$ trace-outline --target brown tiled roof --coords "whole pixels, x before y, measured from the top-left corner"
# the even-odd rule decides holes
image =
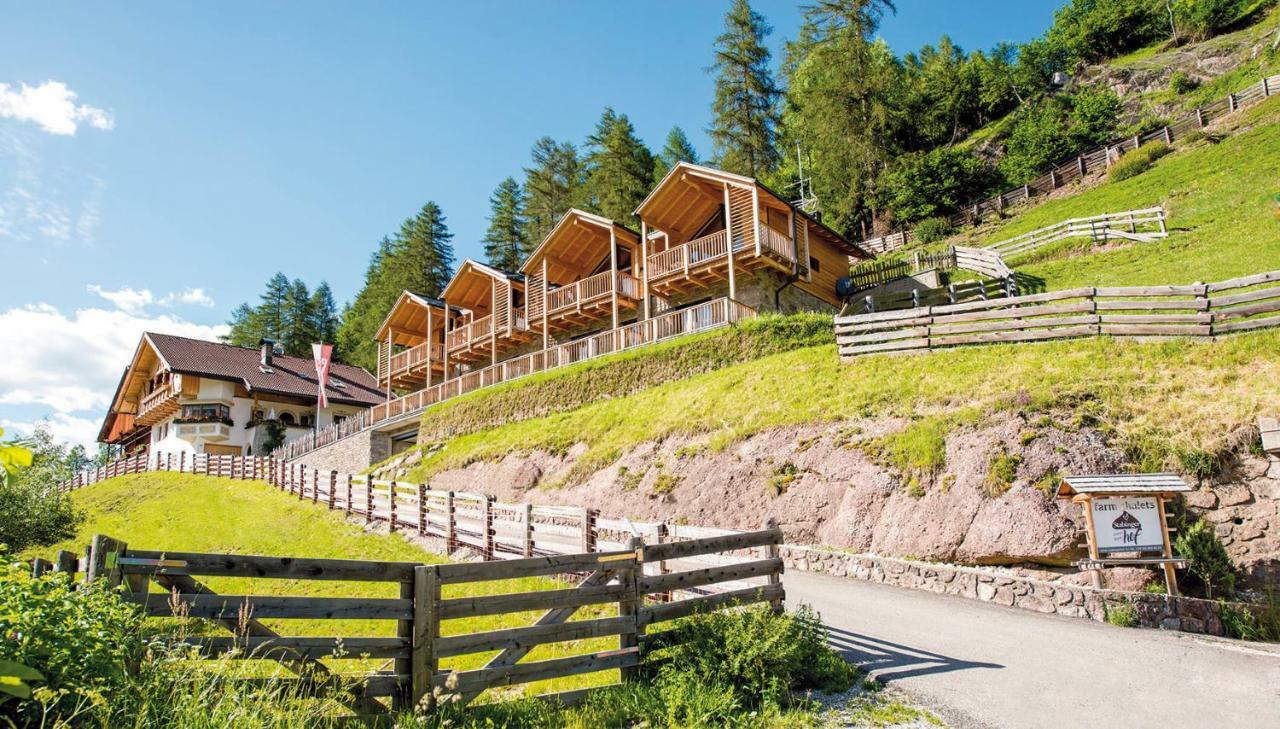
[[[240,382],[252,392],[314,398],[318,390],[314,364],[311,359],[278,354],[272,356],[271,372],[264,372],[260,366],[260,349],[147,332],[146,336],[169,369],[174,372]],[[327,391],[330,401],[341,404],[371,406],[383,401],[386,393],[380,393],[375,377],[362,368],[333,362],[330,372],[330,381]],[[334,387],[335,380],[345,384],[340,388]]]

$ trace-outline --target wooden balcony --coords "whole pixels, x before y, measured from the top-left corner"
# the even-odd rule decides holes
[[[163,383],[150,393],[142,398],[137,417],[135,421],[137,426],[151,426],[173,415],[179,410],[178,393],[171,380],[166,379]]]
[[[527,316],[523,308],[513,307],[510,311],[512,321],[509,333],[505,323],[499,324],[495,337],[493,314],[486,316],[450,331],[446,336],[446,345],[451,359],[464,362],[484,359],[511,348],[530,338]]]
[[[606,271],[547,292],[546,299],[548,326],[561,329],[577,326],[612,317],[613,296],[616,290],[620,308],[635,308],[642,301],[642,288],[639,280],[626,272]]]
[[[427,380],[429,374],[444,374],[444,345],[439,342],[424,342],[391,356],[384,371],[379,373],[379,387],[387,387],[389,377],[392,388],[403,389],[421,387]]]
[[[728,245],[726,231],[721,230],[649,256],[647,269],[651,290],[660,295],[677,292],[693,286],[703,286],[716,280],[727,278],[728,258]],[[756,254],[755,243],[742,236],[735,236],[733,252],[735,270],[748,270],[763,266],[774,267],[789,273],[793,271],[796,263],[793,243],[789,237],[765,225],[759,225],[760,254]]]

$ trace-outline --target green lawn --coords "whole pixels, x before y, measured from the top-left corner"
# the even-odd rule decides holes
[[[363,526],[321,506],[299,501],[260,482],[171,473],[149,473],[114,478],[74,492],[74,499],[88,516],[76,537],[53,547],[37,549],[27,556],[50,556],[59,548],[81,553],[93,534],[107,534],[139,549],[439,563],[445,560],[412,544],[401,535],[364,531]],[[399,597],[395,584],[237,578],[198,578],[217,592],[229,594],[366,597]],[[337,636],[368,636],[395,635],[393,621],[263,619],[264,624],[286,635]],[[563,586],[550,579],[529,579],[445,586],[444,597],[550,589]],[[446,621],[442,627],[444,634],[470,633],[532,623],[536,612]],[[526,660],[537,660],[617,647],[616,638],[539,646]],[[528,685],[529,694],[615,682],[616,671]],[[493,653],[443,660],[442,668],[479,668]],[[382,661],[354,660],[330,661],[340,671],[377,669]],[[601,607],[580,609],[581,617],[602,617],[615,608]],[[209,623],[190,626],[200,633],[227,634]],[[176,627],[171,620],[156,621],[157,629],[167,632]]]

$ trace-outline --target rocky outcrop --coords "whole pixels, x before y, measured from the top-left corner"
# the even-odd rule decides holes
[[[1125,471],[1125,456],[1096,429],[1064,427],[1045,417],[1034,423],[1012,413],[949,434],[945,442],[945,465],[935,474],[907,474],[885,461],[870,444],[907,426],[907,422],[885,419],[769,429],[716,450],[705,437],[683,437],[642,444],[620,455],[611,465],[583,474],[584,445],[563,453],[527,452],[438,473],[431,478],[433,488],[489,492],[501,500],[590,507],[640,520],[656,520],[752,529],[768,517],[778,518],[790,543],[823,545],[858,552],[980,565],[1032,564],[1061,570],[1083,554],[1079,507],[1051,498],[1058,474]],[[1213,522],[1236,563],[1259,584],[1280,585],[1280,512],[1280,467],[1247,454],[1218,481],[1201,484],[1185,499],[1188,510]],[[994,456],[1001,454],[1016,465],[1011,482],[993,488],[989,476]],[[401,478],[408,471],[404,462],[392,461],[382,475]],[[1146,579],[1138,576],[1133,590]]]

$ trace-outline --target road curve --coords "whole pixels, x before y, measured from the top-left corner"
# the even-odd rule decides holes
[[[803,572],[788,572],[784,577],[788,607],[806,603],[817,609],[830,629],[832,644],[882,681],[899,686],[958,729],[971,727],[996,728],[1122,727],[1126,729],[1170,729],[1220,727],[1280,729],[1280,646],[1248,643],[1166,631],[1119,628],[1092,621],[1036,613],[955,597]]]

